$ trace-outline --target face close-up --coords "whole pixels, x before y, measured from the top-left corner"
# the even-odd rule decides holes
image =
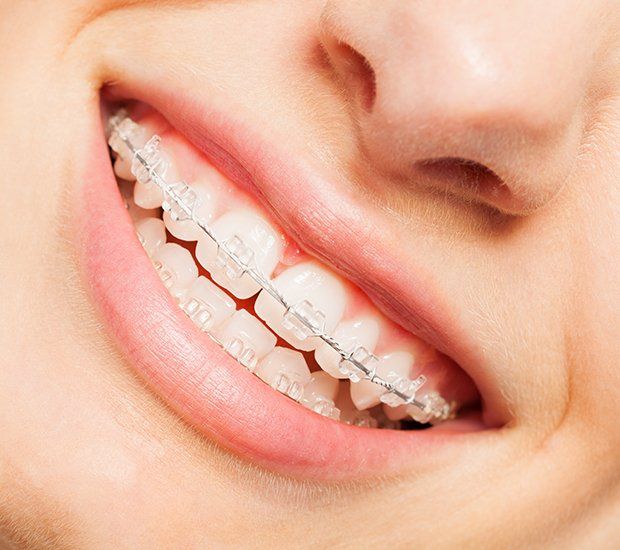
[[[380,0],[151,0],[0,0],[0,156],[2,211],[0,253],[0,548],[620,548],[620,4],[615,0]]]

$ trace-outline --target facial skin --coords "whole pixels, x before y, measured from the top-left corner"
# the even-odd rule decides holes
[[[20,548],[137,548],[248,546],[304,547],[396,545],[430,547],[612,547],[620,544],[620,430],[619,426],[620,224],[620,13],[614,0],[404,2],[395,0],[180,2],[171,3],[58,0],[36,3],[0,2],[0,161],[3,199],[0,304],[0,540]],[[102,326],[76,262],[70,199],[80,188],[75,159],[82,157],[103,84],[123,81],[126,66],[135,74],[153,64],[181,86],[204,90],[204,100],[226,97],[243,119],[306,160],[323,176],[350,186],[402,241],[402,271],[421,265],[432,276],[458,320],[481,343],[490,380],[505,394],[506,425],[489,445],[474,445],[456,461],[427,472],[328,486],[282,477],[248,464],[193,431],[137,378]]]

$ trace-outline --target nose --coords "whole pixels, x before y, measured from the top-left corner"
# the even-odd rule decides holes
[[[321,41],[334,74],[339,79],[356,118],[361,147],[374,165],[390,175],[438,188],[468,199],[484,202],[509,214],[526,214],[544,205],[559,192],[570,172],[582,138],[589,78],[597,48],[597,29],[592,27],[591,5],[577,0],[508,2],[464,1],[328,0],[321,18]]]

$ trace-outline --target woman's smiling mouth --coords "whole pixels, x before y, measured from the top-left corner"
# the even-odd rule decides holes
[[[231,156],[212,142],[200,153],[179,129],[185,124],[197,129],[188,112],[177,116],[175,128],[156,109],[136,101],[120,101],[118,90],[105,90],[102,116],[109,118],[118,103],[127,104],[131,119],[116,118],[111,140],[115,183],[102,141],[98,141],[98,184],[87,185],[85,195],[87,216],[83,217],[88,278],[111,328],[137,370],[168,403],[194,425],[230,449],[265,466],[289,474],[339,479],[407,468],[415,455],[417,467],[445,447],[490,426],[489,401],[482,401],[472,378],[445,353],[401,327],[406,318],[418,320],[440,342],[447,329],[435,320],[435,308],[409,307],[380,284],[381,260],[358,271],[359,279],[342,276],[359,243],[343,241],[344,232],[324,231],[325,213],[317,212],[314,229],[305,232],[298,225],[310,223],[303,211],[313,191],[291,185],[284,193],[294,207],[278,211],[276,195],[249,173],[250,160]],[[188,181],[181,194],[189,192],[199,218],[226,244],[228,255],[192,220],[180,214],[120,137],[121,133],[144,153],[150,148],[156,162],[166,157],[159,173],[169,182]],[[287,309],[230,259],[247,257],[294,306]],[[375,293],[399,306],[401,316],[386,315],[368,298]],[[321,331],[338,341],[349,361],[318,336]],[[368,364],[382,385],[359,372],[359,364]],[[153,135],[161,136],[161,152],[153,150]],[[358,238],[365,230],[365,220],[357,219]],[[295,239],[283,229],[285,224],[295,229]],[[343,268],[339,274],[322,260]],[[218,163],[228,169],[228,175],[213,166]],[[313,333],[313,318],[322,329]],[[417,299],[423,305],[428,295]]]

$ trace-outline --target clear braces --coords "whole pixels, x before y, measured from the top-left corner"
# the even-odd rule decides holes
[[[290,303],[254,264],[253,252],[237,235],[224,241],[218,238],[207,223],[197,217],[195,211],[199,200],[196,194],[188,184],[182,181],[170,183],[164,178],[170,163],[163,155],[160,149],[161,138],[155,134],[143,147],[137,147],[131,139],[139,134],[140,128],[122,108],[108,121],[109,147],[119,155],[126,147],[133,156],[131,170],[138,182],[145,184],[154,183],[162,190],[164,197],[162,208],[169,213],[173,220],[192,220],[217,246],[217,261],[230,277],[235,279],[247,274],[285,308],[283,325],[302,341],[314,336],[325,342],[341,356],[339,370],[353,382],[367,380],[384,388],[386,392],[380,397],[381,401],[391,407],[406,405],[408,412],[413,419],[422,423],[436,423],[455,417],[456,403],[448,403],[437,391],[431,391],[418,398],[417,394],[426,381],[424,374],[413,380],[390,373],[385,378],[376,374],[380,359],[361,345],[349,351],[325,331],[325,315],[306,300],[298,303]],[[256,366],[256,360],[242,342],[234,340],[226,345],[211,334],[206,333],[252,372]],[[197,310],[197,304],[187,304],[182,308],[189,316],[206,315]],[[286,394],[298,401],[302,394],[296,389]],[[318,410],[316,411],[330,417],[331,412]],[[207,313],[203,324],[208,325]]]

